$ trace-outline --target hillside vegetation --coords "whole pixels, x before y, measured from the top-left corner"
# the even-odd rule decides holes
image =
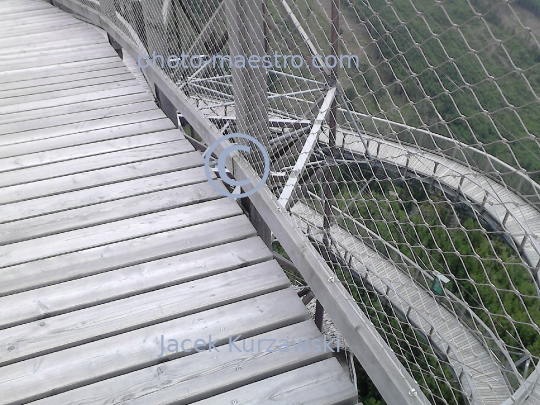
[[[540,182],[540,98],[540,48],[529,31],[522,27],[508,6],[499,1],[461,0],[437,2],[433,0],[368,0],[344,0],[344,17],[365,24],[368,34],[356,34],[377,59],[364,64],[359,71],[348,70],[350,81],[341,79],[347,87],[346,94],[356,110],[429,130],[449,136],[484,150],[517,168],[525,168],[536,181]],[[533,13],[540,11],[540,0],[519,0],[517,4]]]

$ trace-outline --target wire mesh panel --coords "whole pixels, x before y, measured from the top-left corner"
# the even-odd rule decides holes
[[[238,0],[101,0],[101,12],[140,49],[139,68],[155,65],[223,135],[246,133],[263,144],[270,157],[270,172],[265,185],[300,230],[305,233],[344,286],[432,404],[540,404],[540,383],[535,385],[540,354],[540,303],[539,299],[540,241],[540,5],[538,0],[501,1],[497,0],[271,0],[246,2]],[[360,399],[375,405],[379,400],[363,378],[359,378]],[[265,168],[261,153],[242,153],[261,178]]]

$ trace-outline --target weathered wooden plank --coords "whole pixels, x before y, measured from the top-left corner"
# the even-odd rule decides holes
[[[234,216],[240,214],[241,210],[234,200],[226,199],[220,199],[206,202],[121,220],[49,236],[2,246],[0,246],[0,267],[6,267],[26,262],[105,245],[143,236],[172,230]]]
[[[86,95],[106,90],[116,89],[135,86],[139,84],[132,75],[123,75],[123,80],[118,80],[111,82],[106,82],[102,84],[92,84],[81,87],[74,87],[63,90],[57,90],[43,93],[31,94],[24,94],[7,98],[0,98],[0,109],[3,106],[14,106],[19,104],[23,104],[31,102],[36,103],[44,101],[54,101],[58,99],[62,100],[67,97],[81,95]]]
[[[198,246],[199,250],[122,268],[84,278],[18,293],[10,296],[0,297],[0,330],[13,326],[93,306],[147,292],[229,271],[235,269],[270,260],[272,256],[267,247],[258,237],[249,237],[235,242],[219,244],[211,247]],[[218,238],[214,243],[220,243]]]
[[[0,104],[3,100],[7,103],[10,101],[19,102],[16,100],[30,100],[47,99],[53,97],[42,98],[43,93],[53,96],[57,94],[61,96],[72,93],[67,90],[77,89],[89,91],[93,91],[96,86],[104,84],[108,84],[110,88],[114,88],[114,83],[118,82],[133,81],[134,79],[133,75],[129,72],[127,71],[115,75],[111,74],[98,77],[52,84],[47,84],[39,86],[20,89],[8,90],[3,91],[0,95]]]
[[[14,221],[10,218],[10,222],[0,225],[0,245],[17,242],[73,230],[151,213],[180,207],[197,202],[203,202],[222,197],[208,182],[204,182],[182,187],[131,197],[67,211],[62,211],[54,214],[44,215],[20,221]]]
[[[218,394],[236,387],[286,372],[294,368],[322,360],[331,354],[322,351],[304,350],[296,346],[287,350],[265,353],[272,340],[285,340],[296,343],[309,341],[306,346],[315,345],[313,339],[321,339],[320,333],[311,320],[309,320],[248,338],[243,344],[244,339],[239,340],[239,347],[243,350],[244,345],[249,352],[223,349],[218,353],[207,351],[169,361],[164,363],[110,379],[37,401],[34,405],[74,405],[82,403],[86,405],[99,405],[107,403],[114,403],[123,399],[129,399],[130,405],[143,405],[186,404]],[[255,346],[261,341],[261,353]],[[252,341],[255,347],[252,353],[250,349]]]
[[[35,12],[38,10],[43,10],[45,11],[53,6],[44,2],[40,2],[35,4],[21,4],[11,5],[7,4],[3,5],[0,9],[2,11],[1,15],[5,17],[16,18],[29,12]]]
[[[15,71],[3,72],[0,76],[0,83],[10,83],[19,81],[23,82],[27,80],[50,78],[61,76],[68,77],[73,74],[79,74],[87,72],[99,71],[105,69],[121,67],[125,66],[123,62],[118,58],[118,55],[111,55],[110,57],[97,60],[96,61],[86,60],[75,62],[62,63],[62,64],[50,66],[35,66],[30,69],[26,69],[22,72]]]
[[[95,30],[87,26],[83,21],[75,20],[59,20],[51,23],[51,27],[46,26],[38,27],[34,30],[30,30],[25,27],[17,29],[12,29],[0,32],[1,36],[0,43],[2,47],[2,52],[6,55],[22,55],[40,51],[44,49],[43,45],[50,41],[52,47],[47,49],[57,49],[60,47],[54,42],[63,42],[65,47],[81,46],[81,45],[101,43],[105,44],[107,41]],[[66,39],[65,35],[77,34],[79,38]]]
[[[42,166],[23,168],[14,171],[4,172],[0,178],[0,187],[6,187],[42,181],[48,179],[59,178],[78,173],[93,171],[110,167],[120,166],[141,161],[190,152],[194,149],[189,142],[183,139],[162,143],[158,143],[161,137],[158,131],[155,136],[153,133],[145,134],[145,138],[138,137],[139,142],[150,143],[150,145],[137,147],[129,149],[106,153],[60,162],[46,164]],[[83,148],[90,147],[89,144],[81,147]],[[138,142],[133,140],[135,146]],[[155,138],[155,141],[149,141]],[[174,131],[179,134],[178,130]]]
[[[138,115],[131,114],[147,112],[145,116],[160,111],[153,100],[144,93],[136,93],[119,97],[61,106],[4,115],[4,122],[0,123],[0,130],[5,135],[0,137],[0,145],[4,146],[15,143],[28,142],[21,139],[28,135],[21,133],[39,129],[49,129],[45,135],[40,137],[30,137],[30,140],[49,139],[53,137],[49,132],[53,131],[53,127],[59,127],[75,123],[79,123],[78,127],[73,127],[73,132],[69,132],[65,135],[70,135],[78,131],[85,121],[91,121],[107,119],[112,117],[124,115],[126,124],[136,123],[141,121]],[[152,115],[153,119],[165,118],[164,113],[159,117]],[[15,133],[20,133],[15,137],[4,136]],[[113,101],[118,101],[117,106]],[[81,143],[86,142],[82,138]],[[4,153],[3,149],[0,153]]]
[[[237,216],[193,226],[133,239],[36,261],[8,267],[0,270],[0,292],[1,296],[72,280],[154,260],[231,242],[255,236],[256,232],[247,218],[243,216]]]
[[[8,13],[0,13],[0,21],[2,21],[2,25],[6,24],[6,26],[11,25],[15,25],[30,24],[36,21],[43,21],[50,18],[54,17],[58,17],[65,18],[65,13],[57,9],[53,8],[48,9],[36,10],[19,13],[15,16],[13,16]]]
[[[63,27],[66,26],[78,26],[85,25],[80,20],[70,19],[66,19],[64,15],[51,14],[47,19],[36,17],[38,18],[30,18],[23,22],[17,19],[11,24],[5,23],[4,21],[0,27],[0,33],[4,38],[6,34],[13,37],[12,32],[19,35],[25,32],[29,34],[40,32],[47,32],[54,31],[57,26]]]
[[[92,341],[123,333],[147,326],[207,310],[286,288],[291,284],[276,261],[267,261],[246,267],[171,286],[79,310],[2,330],[0,330],[0,367],[34,357],[76,346]]]
[[[67,136],[82,132],[86,133],[115,126],[130,125],[140,122],[163,119],[165,116],[162,111],[158,109],[154,101],[149,100],[148,94],[142,93],[136,93],[114,98],[110,98],[71,105],[67,105],[5,115],[6,123],[0,123],[0,130],[5,134],[0,137],[0,145],[5,146],[25,142],[43,140],[61,136]],[[118,100],[119,105],[114,104],[114,100]],[[57,111],[59,115],[55,115],[53,111]],[[81,139],[81,143],[85,143],[85,139]],[[6,153],[3,149],[0,153]]]
[[[3,57],[0,63],[0,67],[2,71],[15,70],[20,70],[25,68],[29,65],[35,65],[29,61],[39,61],[39,66],[46,66],[50,64],[54,64],[60,61],[76,61],[94,59],[98,59],[102,56],[111,56],[114,51],[111,47],[105,47],[104,44],[91,44],[89,45],[83,45],[71,46],[60,49],[42,50],[26,53],[26,58],[21,60],[20,55],[11,55]],[[86,57],[83,59],[77,59],[78,55]]]
[[[103,44],[94,44],[96,45],[81,46],[65,49],[62,51],[56,50],[36,52],[27,55],[27,60],[22,60],[18,57],[8,58],[3,58],[0,62],[0,74],[8,74],[13,71],[19,71],[27,69],[32,70],[34,65],[28,61],[40,57],[40,67],[47,66],[55,66],[64,63],[86,61],[95,61],[104,58],[108,58],[112,56],[118,57],[111,47],[104,47]]]
[[[0,204],[8,203],[12,203],[20,201],[78,190],[82,190],[100,185],[112,184],[124,180],[140,178],[154,174],[170,172],[185,168],[198,167],[202,166],[202,160],[201,155],[197,152],[183,154],[181,159],[179,156],[171,156],[165,157],[133,163],[117,167],[113,167],[86,172],[63,177],[7,187],[4,188],[0,194]]]
[[[75,73],[45,78],[29,79],[7,83],[0,83],[0,90],[4,91],[36,87],[47,85],[71,82],[111,75],[117,75],[125,73],[130,71],[120,62],[111,66],[110,64],[108,68],[97,70],[93,70],[86,72]]]
[[[24,14],[22,17],[9,20],[3,22],[0,30],[4,30],[6,31],[12,29],[16,30],[31,29],[35,27],[43,27],[44,32],[55,23],[71,22],[75,21],[82,22],[82,21],[65,14],[67,13],[44,13],[40,16],[35,16]]]
[[[182,340],[189,339],[193,342],[211,336],[211,340],[219,345],[227,343],[230,337],[240,335],[249,337],[274,329],[287,326],[308,319],[307,311],[292,289],[286,289],[201,312],[86,344],[0,368],[0,389],[4,394],[3,401],[18,404],[38,399],[101,380],[158,364],[163,359],[157,358],[161,351],[161,335]],[[171,358],[186,356],[186,352],[181,351],[166,357]],[[191,343],[183,348],[194,350]],[[63,367],[57,367],[60,361]],[[32,378],[24,378],[31,374]]]
[[[42,216],[67,210],[79,208],[133,196],[139,196],[162,190],[172,189],[180,186],[198,183],[205,181],[206,177],[203,167],[195,167],[139,178],[132,180],[121,181],[116,183],[55,195],[9,204],[2,205],[1,210],[0,223],[6,223],[23,219]]]
[[[0,159],[0,172],[5,172],[38,166],[41,166],[81,158],[110,153],[119,153],[122,151],[140,147],[183,140],[185,139],[177,129],[171,129],[162,131],[124,137],[116,139],[95,142],[82,145],[68,146],[63,148],[34,153],[30,153],[14,157]],[[170,145],[173,150],[176,145],[176,143]],[[68,174],[73,172],[69,171],[62,172]]]
[[[18,103],[13,105],[5,105],[0,108],[0,117],[5,114],[7,114],[24,111],[34,110],[63,105],[67,105],[84,102],[108,98],[131,94],[144,93],[144,89],[134,81],[130,81],[126,83],[135,83],[130,86],[113,89],[109,89],[61,97],[53,98],[48,100],[30,101],[22,103]]]
[[[218,405],[235,403],[244,404],[290,405],[298,402],[298,398],[302,398],[300,403],[314,405],[332,405],[336,404],[345,405],[353,405],[357,403],[357,393],[352,384],[348,375],[335,358],[331,358],[269,378],[245,386],[192,404],[195,405]]]

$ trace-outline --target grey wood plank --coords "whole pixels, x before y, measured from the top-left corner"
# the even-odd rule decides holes
[[[22,10],[29,11],[53,7],[52,5],[42,1],[35,1],[21,0],[21,2],[15,2],[8,0],[4,2],[0,3],[1,5],[2,11],[7,12],[10,10],[18,12]]]
[[[33,100],[39,99],[43,93],[54,94],[63,94],[61,90],[66,91],[72,89],[84,88],[87,91],[91,91],[96,85],[109,84],[109,87],[113,87],[113,84],[117,82],[134,80],[133,75],[129,72],[124,72],[114,75],[115,74],[106,75],[94,78],[83,79],[75,81],[65,82],[11,90],[2,91],[0,95],[0,103],[12,101],[16,102],[22,98],[23,102],[28,99]]]
[[[357,393],[352,384],[348,375],[334,357],[276,376],[200,401],[194,402],[193,405],[218,405],[236,403],[240,404],[265,405],[281,405],[302,404],[317,405],[356,404]]]
[[[0,30],[4,30],[6,31],[11,29],[18,30],[28,29],[31,30],[35,27],[42,27],[44,32],[47,32],[48,28],[52,26],[53,23],[71,22],[75,21],[82,22],[82,21],[64,12],[58,13],[45,13],[41,16],[29,15],[24,14],[24,17],[15,18],[4,22],[0,28]]]
[[[35,103],[43,101],[53,101],[57,99],[61,100],[69,96],[86,95],[99,92],[104,90],[108,91],[125,87],[140,86],[135,78],[130,74],[126,74],[121,77],[123,78],[108,83],[106,79],[96,81],[105,81],[105,83],[99,84],[91,84],[80,87],[74,87],[63,90],[56,90],[43,93],[29,94],[23,94],[16,96],[12,96],[8,98],[0,98],[0,109],[4,106],[8,106],[12,107],[21,104],[29,103],[30,102]],[[69,87],[77,85],[73,83],[67,86]],[[55,86],[62,87],[59,85],[52,85]],[[14,92],[19,92],[18,90]]]
[[[112,47],[104,47],[103,44],[96,44],[94,45],[82,46],[66,49],[61,52],[57,50],[34,52],[27,55],[27,59],[31,60],[39,57],[39,66],[55,66],[64,63],[86,61],[90,60],[95,61],[96,59],[107,58],[114,56],[118,57],[115,53]],[[32,70],[34,66],[30,63],[17,57],[11,58],[3,58],[0,62],[0,74],[8,74],[12,71]]]
[[[250,237],[235,242],[219,244],[219,239],[213,242],[218,244],[212,247],[199,246],[199,250],[122,268],[91,276],[24,292],[0,298],[0,330],[13,326],[93,306],[187,282],[270,260],[273,256],[259,237]]]
[[[0,35],[4,38],[14,35],[10,34],[13,32],[18,35],[25,32],[29,34],[40,32],[47,32],[54,31],[56,26],[66,26],[70,25],[77,26],[81,26],[81,20],[66,19],[63,15],[52,14],[47,18],[32,18],[21,21],[17,19],[10,24],[4,22],[0,27]]]
[[[36,129],[41,129],[49,127],[55,127],[72,123],[88,121],[105,118],[112,116],[128,114],[133,111],[129,108],[134,108],[131,104],[139,104],[144,102],[146,106],[153,106],[144,110],[134,110],[138,112],[152,109],[156,110],[158,109],[155,103],[147,93],[135,93],[122,96],[96,100],[68,105],[64,105],[35,110],[25,111],[0,116],[0,129],[4,135]],[[0,141],[5,138],[0,135]],[[6,124],[16,123],[16,125],[8,125]],[[128,118],[127,123],[131,122]]]
[[[205,182],[141,195],[102,203],[90,206],[67,211],[62,211],[54,214],[44,215],[19,221],[12,221],[0,225],[0,245],[7,244],[69,231],[151,213],[180,207],[197,202],[203,202],[222,197],[207,181]]]
[[[26,68],[29,64],[43,66],[55,61],[57,62],[62,60],[71,61],[76,61],[85,60],[85,59],[76,59],[77,55],[81,55],[85,56],[86,60],[94,58],[99,59],[100,55],[110,56],[114,50],[110,47],[105,47],[104,44],[91,44],[89,45],[68,46],[62,49],[40,50],[27,53],[22,60],[18,54],[4,56],[0,62],[0,68],[6,66],[10,68],[9,70],[18,70]]]
[[[15,2],[12,0],[4,0],[1,4],[0,8],[4,11],[14,9],[22,5],[26,5],[26,6],[34,4],[35,3],[31,3],[27,1],[29,0],[22,0],[19,2]],[[37,7],[35,8],[39,8],[41,7]]]
[[[204,248],[232,242],[255,236],[256,232],[246,216],[237,216],[193,226],[160,233],[76,252],[0,269],[0,296],[2,296],[94,275],[124,267],[131,266]]]
[[[51,317],[44,320],[28,323],[0,331],[0,367],[20,361],[58,351],[107,337],[117,335],[147,326],[222,306],[289,287],[289,280],[275,261],[267,261],[238,269],[171,286],[79,310]]]
[[[105,44],[102,37],[97,33],[93,32],[88,33],[88,28],[84,26],[73,25],[56,27],[56,35],[41,35],[41,42],[37,41],[27,44],[19,43],[18,39],[24,37],[13,37],[11,43],[4,45],[0,50],[0,56],[8,58],[9,57],[18,56],[19,59],[24,60],[31,54],[48,50],[62,50],[69,47],[82,46],[88,46],[96,44]],[[39,35],[41,31],[37,30],[35,35]]]
[[[58,393],[100,380],[155,365],[160,361],[158,357],[161,345],[160,336],[174,337],[178,339],[189,339],[193,341],[211,336],[212,342],[227,343],[230,336],[242,335],[249,337],[308,319],[307,311],[292,288],[278,291],[187,316],[86,344],[0,368],[0,390],[5,393],[3,400],[8,403],[21,403],[42,398],[54,393]],[[181,351],[167,358],[183,357],[189,353]],[[191,344],[184,349],[193,349]]]
[[[93,43],[107,43],[107,41],[94,30],[85,23],[79,20],[73,19],[64,19],[50,22],[48,25],[36,26],[32,29],[27,27],[13,28],[5,30],[1,33],[0,43],[4,54],[9,54],[9,50],[15,54],[32,52],[38,49],[43,49],[43,44],[49,41],[54,42],[62,41],[66,42],[66,46],[72,46],[76,43],[75,39],[85,40],[87,42],[93,40],[97,41]],[[74,37],[66,39],[65,36],[76,32],[81,38]],[[20,43],[20,47],[16,46]]]
[[[17,112],[41,109],[57,106],[65,105],[103,99],[125,95],[141,93],[144,93],[144,89],[140,85],[136,84],[128,87],[122,87],[114,89],[108,89],[99,91],[95,91],[74,95],[55,98],[47,100],[31,101],[23,103],[19,103],[12,105],[5,105],[0,108],[0,117],[3,115]]]
[[[0,178],[0,187],[8,187],[27,183],[31,183],[90,171],[124,165],[141,161],[174,155],[193,151],[193,147],[188,141],[183,139],[162,143],[155,143],[149,140],[153,138],[158,142],[160,138],[160,132],[145,134],[144,138],[139,137],[140,142],[151,143],[150,145],[137,147],[129,149],[105,153],[94,156],[83,157],[76,159],[47,164],[42,166],[23,168],[14,171],[4,172]],[[91,145],[85,145],[81,148],[91,148]],[[174,130],[180,138],[180,131]]]
[[[144,177],[86,189],[9,204],[2,205],[0,223],[7,223],[33,217],[45,216],[50,214],[78,208],[87,207],[92,205],[125,198],[132,196],[141,196],[162,190],[172,189],[180,186],[204,182],[207,178],[203,167],[195,167],[187,169],[180,170]]]
[[[44,4],[40,5],[40,7],[28,7],[28,4],[24,10],[19,10],[19,4],[13,6],[16,6],[16,8],[10,5],[9,13],[7,8],[8,4],[5,5],[1,16],[5,18],[6,20],[10,20],[14,18],[17,18],[28,15],[38,15],[41,13],[45,13],[48,11],[53,11],[58,13],[60,10],[57,9],[49,4]],[[20,14],[17,16],[13,16],[10,14]]]
[[[0,267],[7,267],[22,263],[105,245],[152,234],[158,233],[225,218],[240,214],[241,210],[234,200],[226,199],[220,199],[201,203],[107,223],[31,240],[0,246]]]
[[[34,153],[30,153],[20,156],[0,159],[0,172],[4,172],[26,168],[45,165],[86,157],[109,153],[118,152],[138,147],[183,140],[184,138],[180,131],[176,129],[167,130],[158,132],[153,132],[150,134],[140,134],[115,139],[95,142],[82,145],[68,146],[63,148]]]
[[[97,70],[85,71],[78,73],[74,73],[44,78],[28,79],[21,81],[16,81],[8,83],[0,83],[0,90],[4,91],[35,87],[54,84],[71,82],[88,79],[102,77],[102,76],[123,74],[129,71],[126,66],[119,62],[116,64],[108,68]]]
[[[0,194],[0,204],[11,203],[73,191],[86,189],[98,186],[116,183],[121,181],[135,179],[157,174],[195,167],[203,167],[201,155],[197,152],[193,152],[175,156],[171,156],[138,162],[126,165],[96,170],[89,172],[82,173],[20,185],[5,187]]]
[[[13,0],[4,0],[2,3],[2,7],[8,7],[16,6],[20,4],[33,4],[32,1],[33,0],[21,0],[21,2],[20,3]]]
[[[54,7],[50,7],[52,8],[48,8],[37,10],[27,11],[16,13],[17,15],[14,16],[9,13],[0,13],[0,22],[1,20],[3,25],[5,23],[7,24],[16,20],[26,24],[30,21],[39,20],[45,19],[51,16],[63,16],[65,19],[65,13]]]
[[[219,353],[207,351],[173,360],[117,377],[105,380],[32,403],[34,405],[77,405],[81,403],[88,405],[97,405],[112,403],[122,398],[131,405],[189,404],[212,395],[218,394],[237,386],[270,377],[310,363],[322,360],[330,354],[321,352],[291,348],[290,352],[278,351],[270,353],[244,352],[223,350]],[[320,333],[311,320],[309,320],[254,336],[246,341],[245,346],[249,350],[250,341],[267,343],[273,340],[287,340],[291,342],[309,341],[308,346],[312,344],[313,340],[321,337]],[[244,343],[239,343],[242,350]]]
[[[111,55],[110,57],[100,59],[96,61],[86,60],[75,62],[64,63],[51,66],[34,66],[33,69],[26,69],[22,72],[14,71],[0,73],[0,83],[5,84],[15,82],[23,82],[27,80],[32,80],[50,78],[61,76],[68,77],[73,74],[79,74],[89,72],[100,71],[104,69],[123,67],[125,66],[122,60],[119,59],[117,55]]]
[[[84,133],[85,135],[79,135],[81,145],[85,142],[89,132],[114,127],[148,121],[157,121],[165,118],[165,114],[158,109],[154,101],[148,101],[146,93],[136,93],[118,97],[112,97],[77,104],[54,107],[47,109],[10,114],[10,118],[15,121],[0,125],[0,130],[5,135],[0,135],[0,145],[5,146],[33,141],[31,145],[38,145],[37,141],[43,141],[54,138]],[[49,110],[66,113],[56,115]],[[33,146],[29,146],[29,154],[33,151]],[[114,104],[118,99],[118,105]]]

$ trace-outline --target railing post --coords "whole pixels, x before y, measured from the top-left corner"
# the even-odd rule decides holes
[[[144,24],[147,42],[146,45],[149,56],[150,63],[156,63],[156,66],[162,66],[164,70],[167,66],[167,60],[169,56],[167,46],[166,26],[161,12],[163,5],[163,0],[147,0],[142,2],[142,7]]]
[[[239,132],[252,136],[261,142],[267,150],[270,150],[269,140],[270,136],[268,121],[268,108],[266,70],[262,67],[251,67],[248,63],[250,56],[259,56],[260,60],[264,55],[264,46],[265,42],[264,35],[263,0],[244,1],[240,0],[225,0],[225,12],[227,20],[230,54],[243,56],[246,63],[246,68],[238,67],[231,60],[231,72],[236,115],[236,123]],[[263,164],[262,154],[253,148],[250,154],[251,163],[260,175],[262,174],[261,168],[256,166]]]
[[[488,196],[488,192],[486,191],[483,199],[481,205],[484,210],[485,206],[485,205],[487,201]]]
[[[523,250],[524,246],[528,239],[527,235],[524,235],[524,236],[520,244],[518,251],[521,253],[523,253]]]
[[[245,68],[237,67],[235,63],[231,60],[231,71],[236,117],[237,130],[254,138],[261,142],[266,149],[270,150],[269,140],[270,136],[268,121],[268,105],[266,81],[266,70],[262,67],[253,67],[249,63],[251,56],[256,55],[262,58],[265,52],[265,28],[264,19],[265,5],[263,0],[254,0],[247,2],[240,0],[228,0],[224,2],[230,51],[231,55],[242,55],[247,64]],[[247,208],[252,223],[256,229],[258,234],[270,248],[272,241],[272,232],[250,201],[246,198],[243,203]],[[264,162],[262,153],[251,144],[251,151],[250,156],[251,164],[255,169],[262,176]]]
[[[502,222],[503,227],[505,226],[507,221],[510,214],[509,210],[507,208],[506,211],[504,218]]]
[[[323,330],[323,323],[324,313],[324,309],[322,305],[318,299],[316,302],[315,321],[315,323],[321,333]]]
[[[329,167],[326,171],[328,178],[325,179],[326,183],[324,189],[324,214],[323,225],[326,241],[330,233],[331,220],[332,216],[332,202],[333,198],[332,191],[332,185],[334,181],[333,167]],[[339,59],[339,14],[340,0],[330,0],[331,4],[331,54],[337,62]],[[337,100],[334,96],[330,109],[328,118],[329,130],[329,142],[328,144],[332,158],[336,156],[337,119]],[[338,62],[332,70],[329,84],[333,86],[337,85],[338,75]]]
[[[459,195],[460,195],[464,194],[462,192],[462,187],[465,177],[463,174],[461,175],[460,184],[459,182],[458,190],[457,190]]]

